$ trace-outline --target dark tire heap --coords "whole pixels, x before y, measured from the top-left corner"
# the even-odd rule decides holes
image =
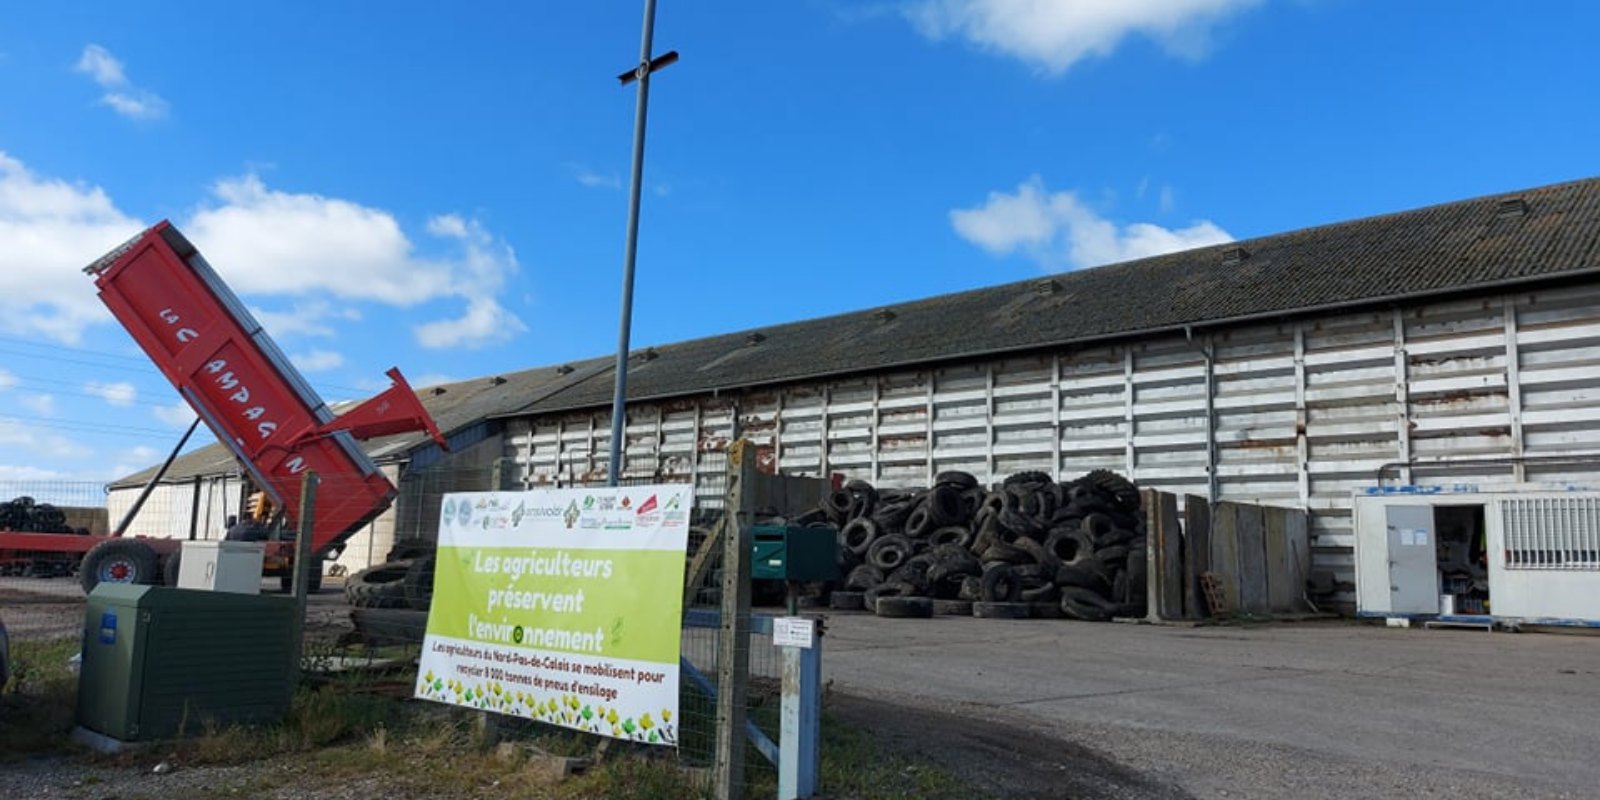
[[[807,519],[832,523],[838,530],[840,581],[830,596],[830,606],[842,610],[866,608],[883,616],[918,617],[947,613],[1006,619],[1031,617],[1105,621],[1120,616],[1142,616],[1145,611],[1145,527],[1138,489],[1124,476],[1098,469],[1071,481],[1057,482],[1043,472],[1017,472],[992,489],[983,489],[974,476],[963,472],[941,472],[928,489],[878,489],[863,481],[852,481],[828,495]]]
[[[344,582],[344,593],[348,604],[356,608],[428,610],[431,606],[436,550],[431,542],[410,541],[396,544],[388,554],[386,561],[348,575]],[[320,559],[318,573],[320,577]]]
[[[20,496],[8,502],[0,502],[0,529],[23,532],[78,534],[86,535],[89,531],[70,528],[66,523],[66,514],[60,509],[48,503],[36,503],[32,497]]]

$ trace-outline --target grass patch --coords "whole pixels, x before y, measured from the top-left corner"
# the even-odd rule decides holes
[[[494,737],[486,735],[478,712],[409,699],[406,675],[311,680],[295,694],[288,716],[276,724],[256,726],[202,724],[189,736],[104,757],[79,750],[71,741],[77,697],[77,676],[68,666],[80,643],[75,639],[13,642],[13,675],[0,696],[0,761],[43,755],[65,756],[88,766],[148,769],[152,751],[181,767],[263,765],[245,777],[230,777],[218,797],[233,791],[247,795],[338,782],[367,785],[397,794],[419,793],[438,798],[473,798],[492,794],[546,800],[682,800],[707,797],[714,738],[715,702],[686,682],[680,703],[681,737],[679,751],[614,742],[603,755],[600,737],[513,718],[498,718]],[[825,794],[867,800],[970,800],[971,792],[935,766],[886,753],[870,736],[824,714],[821,787]],[[773,797],[777,771],[752,747],[746,747],[746,797]],[[752,686],[750,719],[776,740],[779,699],[758,683]],[[533,754],[589,759],[591,766],[581,774],[563,779],[551,774],[551,758]]]
[[[887,752],[865,732],[832,717],[824,712],[820,772],[820,782],[828,794],[882,800],[980,800],[969,787],[935,764],[910,759]]]
[[[12,673],[6,685],[0,688],[0,759],[67,749],[75,714],[77,687],[77,677],[69,668],[69,659],[78,652],[80,645],[77,637],[42,641],[12,640]]]

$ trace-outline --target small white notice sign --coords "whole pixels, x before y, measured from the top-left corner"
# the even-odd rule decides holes
[[[773,620],[773,644],[779,646],[788,646],[810,649],[813,645],[815,625],[814,620],[798,617],[780,617]]]

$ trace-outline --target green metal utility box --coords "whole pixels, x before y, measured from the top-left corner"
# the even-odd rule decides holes
[[[752,578],[804,581],[825,581],[837,579],[839,575],[837,563],[837,535],[833,528],[823,527],[768,526],[753,526],[751,530],[753,543]]]
[[[88,597],[76,718],[82,727],[125,742],[201,734],[209,724],[276,722],[289,711],[297,665],[291,664],[295,604],[292,598],[101,582]]]

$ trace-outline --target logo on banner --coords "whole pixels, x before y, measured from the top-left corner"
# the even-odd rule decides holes
[[[641,527],[656,527],[660,521],[659,505],[656,495],[652,495],[638,507],[636,514],[637,525]]]

